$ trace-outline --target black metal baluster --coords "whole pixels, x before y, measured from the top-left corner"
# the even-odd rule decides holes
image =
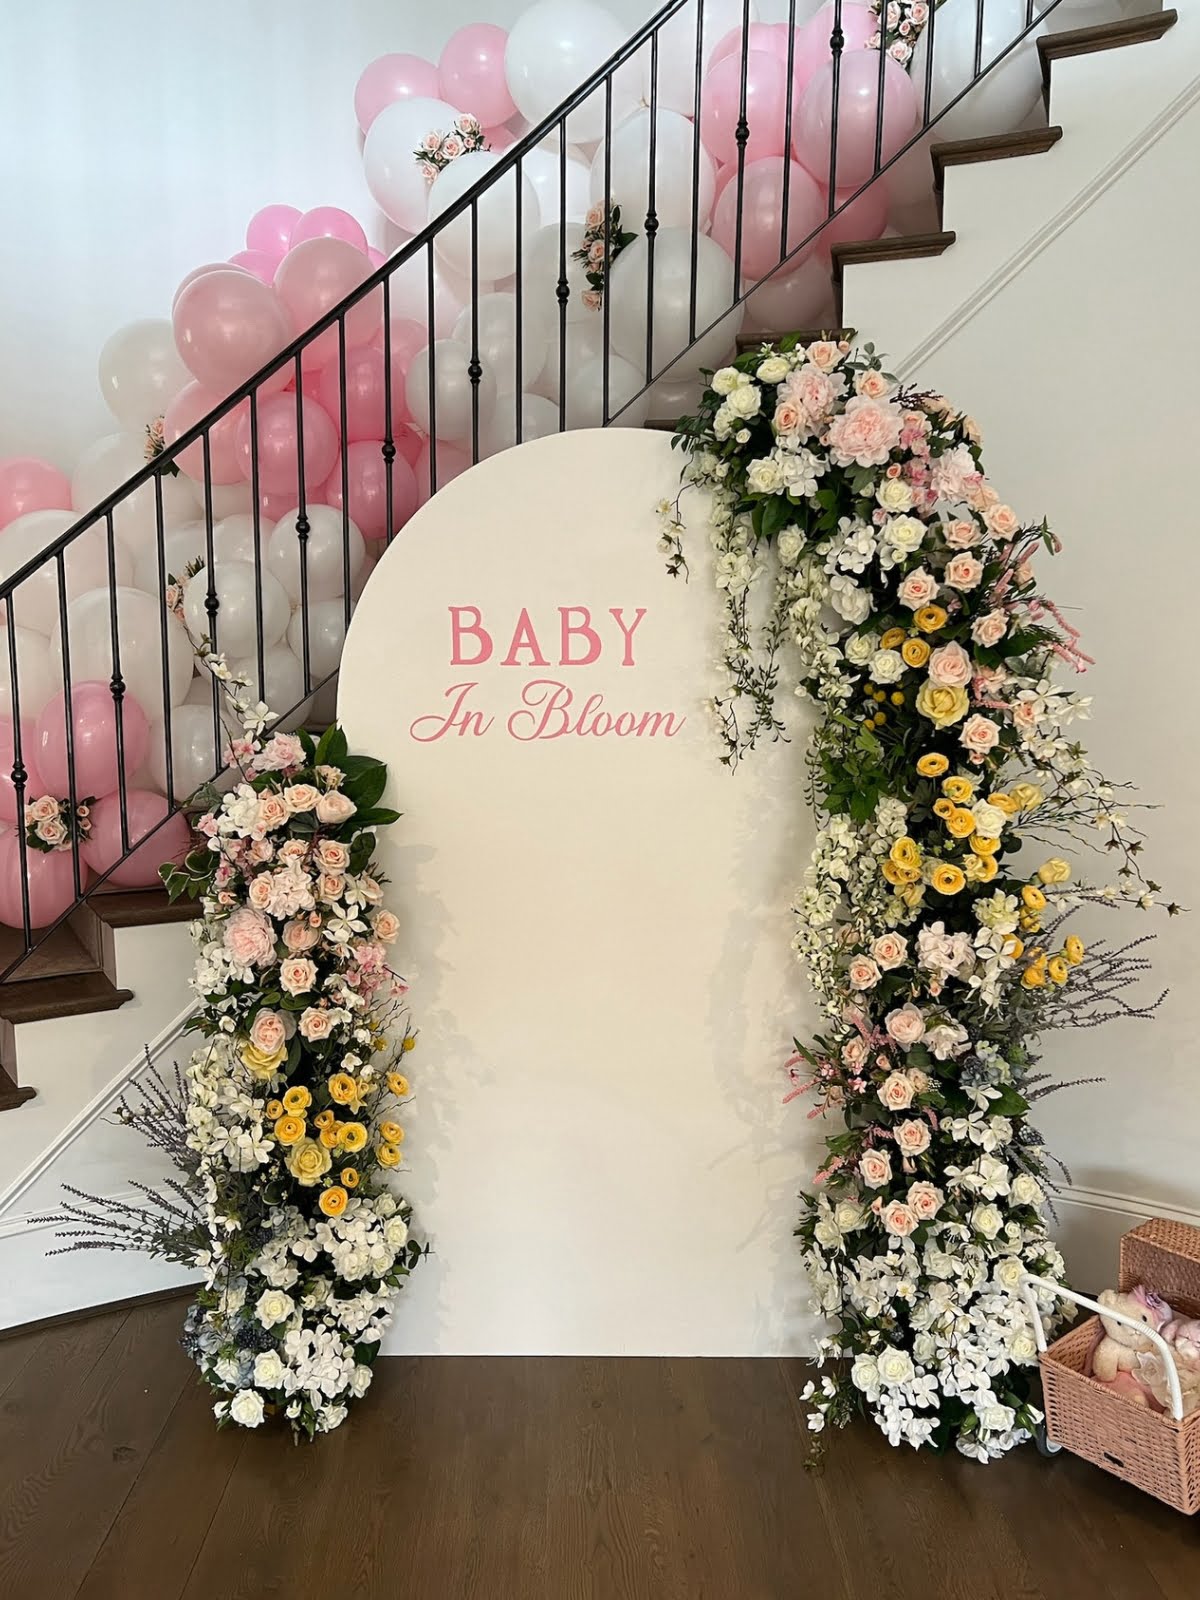
[[[180,574],[170,575],[166,569],[165,544],[165,522],[162,492],[162,473],[156,473],[153,480],[155,493],[155,532],[159,595],[162,600],[160,608],[160,651],[162,666],[162,687],[165,769],[168,804],[173,805],[175,798],[173,775],[173,749],[171,691],[169,664],[170,656],[170,628],[175,625],[166,603],[166,592],[169,580],[173,575],[179,582],[182,593],[182,579]],[[65,602],[65,586],[59,598]],[[60,605],[60,614],[65,617],[65,608]]]
[[[393,433],[393,411],[390,274],[382,280],[383,325],[384,337],[384,431],[381,453],[385,466],[385,505],[386,523],[385,546],[391,543],[394,532],[394,488],[393,479],[395,458],[397,453]]]
[[[750,134],[748,119],[748,92],[750,9],[750,0],[743,0],[743,14],[741,48],[741,71],[739,116],[735,132],[735,140],[737,147],[737,192],[732,303],[736,303],[741,290],[741,271],[744,216],[744,183],[747,146]]]
[[[65,733],[67,760],[68,793],[65,797],[69,806],[73,827],[78,821],[78,807],[80,803],[75,774],[75,734],[73,714],[73,695],[71,682],[68,616],[68,601],[64,551],[60,550],[55,557],[59,608],[60,639],[62,648]],[[77,839],[72,845],[72,861],[75,899],[81,899],[83,895],[83,875]],[[23,810],[18,803],[18,818],[23,817]],[[15,738],[19,724],[13,729]]]
[[[702,141],[700,137],[704,70],[704,0],[696,0],[696,33],[694,95],[690,269],[689,343],[694,343],[697,336],[698,252],[698,239],[700,235],[699,202]]]
[[[830,44],[832,62],[830,154],[828,193],[828,215],[833,216],[836,206],[837,145],[838,136],[841,58],[845,42],[845,36],[841,26],[843,0],[834,0],[834,25],[831,33]]]
[[[437,492],[436,363],[436,292],[434,250],[431,240],[426,246],[427,266],[428,349],[427,354],[430,418],[429,451],[430,498]]]
[[[611,399],[610,298],[612,264],[612,173],[611,150],[613,81],[610,73],[605,80],[604,173],[603,193],[604,217],[603,225],[604,233],[603,283],[601,311],[603,344],[602,355],[602,396],[601,419],[603,427],[610,422]]]
[[[302,358],[298,353],[295,359],[295,384],[297,419],[298,499],[296,526],[300,587],[300,603],[304,689],[306,696],[312,689],[308,562],[308,543],[311,527],[307,513],[307,497],[305,479],[305,457],[302,418]]]
[[[973,78],[978,79],[981,73],[985,0],[977,0],[976,7],[976,37],[975,42]]]
[[[645,382],[648,387],[654,380],[654,272],[656,237],[659,226],[656,207],[657,113],[658,89],[658,34],[656,30],[651,36],[651,75],[649,116],[650,120],[648,158],[648,203],[645,227],[648,278]]]
[[[26,954],[33,946],[30,909],[28,858],[29,847],[24,822],[24,791],[28,774],[23,762],[19,678],[12,590],[4,595],[8,649],[14,748],[13,780],[16,790],[18,850],[22,909],[22,930],[23,949]],[[78,855],[76,850],[75,871],[78,898],[80,877]],[[64,628],[63,639],[66,652],[66,632]]]
[[[115,533],[113,512],[110,508],[105,515],[105,525],[110,608],[110,633],[112,672],[110,687],[114,705],[118,774],[118,790],[121,831],[122,853],[128,854],[130,847],[128,820],[127,777],[125,768],[124,717],[123,703],[126,687],[121,668],[120,652],[118,588],[115,553]],[[72,763],[71,778],[71,799],[73,814],[80,799],[75,792],[75,779]],[[68,727],[72,726],[73,718],[68,712]]]
[[[790,169],[792,162],[792,145],[795,39],[796,13],[796,0],[789,0],[788,17],[788,44],[786,64],[787,79],[785,121],[785,145],[783,156],[780,237],[780,263],[789,255],[788,242],[789,238],[788,223],[790,192]],[[881,0],[886,7],[887,0]]]
[[[886,66],[889,59],[886,46],[887,36],[887,14],[888,0],[882,0],[880,15],[880,45],[878,53],[877,104],[873,171],[877,174],[880,170],[882,161],[886,84]]]
[[[474,199],[470,206],[471,244],[470,250],[471,270],[470,294],[471,298],[471,349],[467,372],[471,388],[471,419],[472,463],[480,461],[479,444],[479,395],[482,370],[479,354],[478,208]]]
[[[339,371],[339,397],[340,429],[342,442],[341,463],[343,576],[344,623],[348,629],[352,607],[351,596],[350,529],[348,447],[347,434],[348,428],[346,374],[346,337],[345,318],[344,314],[338,317]]]
[[[258,443],[257,391],[251,390],[249,397],[249,432],[251,452],[251,482],[255,581],[256,593],[261,596],[263,587],[262,580],[261,522]],[[258,631],[257,669],[260,686],[260,698],[265,699],[265,651],[262,627]]]
[[[214,526],[211,493],[211,454],[209,433],[207,428],[202,436],[206,561],[206,591],[205,608],[208,619],[208,637],[211,650],[218,653],[218,623],[219,599],[215,587]],[[222,764],[221,684],[214,676],[212,680],[212,699],[214,764],[219,769]]]
[[[515,187],[514,292],[514,317],[515,329],[514,374],[515,443],[519,445],[523,438],[523,391],[524,371],[523,348],[523,175],[522,162],[519,158],[514,169]]]
[[[929,126],[931,115],[932,89],[934,62],[935,40],[934,34],[937,4],[931,4],[928,14],[926,29],[928,38],[923,101],[923,115],[922,122],[923,130]]]
[[[559,431],[566,430],[567,360],[567,308],[571,289],[567,277],[567,145],[566,118],[559,123],[560,188],[559,249],[559,279],[556,293],[559,305]]]

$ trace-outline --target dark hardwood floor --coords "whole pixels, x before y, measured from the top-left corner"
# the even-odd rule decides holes
[[[183,1303],[171,1300],[0,1340],[0,1596],[5,1600],[311,1600],[810,1600],[1196,1600],[1200,1593],[1200,1526],[1066,1454],[1047,1462],[1029,1448],[992,1467],[893,1450],[867,1426],[834,1436],[823,1472],[805,1472],[806,1440],[795,1394],[805,1375],[799,1363],[759,1360],[457,1358],[385,1360],[368,1401],[338,1433],[310,1448],[293,1447],[282,1432],[216,1432],[207,1400],[177,1344]]]

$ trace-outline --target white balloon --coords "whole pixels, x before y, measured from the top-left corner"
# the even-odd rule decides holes
[[[116,419],[125,429],[139,430],[164,415],[168,403],[192,377],[177,352],[171,320],[165,319],[140,319],[118,329],[103,345],[99,359],[99,385],[106,403]]]
[[[211,573],[206,567],[188,582],[184,596],[184,613],[191,636],[197,640],[206,635],[212,638],[215,648],[228,658],[246,656],[257,648],[260,617],[264,645],[269,646],[281,638],[286,630],[290,613],[289,598],[281,583],[269,572],[263,571],[259,586],[254,566],[248,562],[235,560],[217,564]],[[210,616],[207,606],[210,593],[218,601],[215,615]]]
[[[512,294],[493,293],[479,297],[477,321],[468,305],[454,326],[453,340],[470,350],[475,338],[483,370],[492,374],[498,388],[512,389],[516,380],[516,297]],[[552,330],[550,309],[543,300],[528,305],[522,297],[522,382],[526,384],[540,373],[545,363]]]
[[[79,519],[72,511],[37,511],[20,516],[0,532],[0,582],[11,577]],[[57,560],[47,560],[13,592],[14,621],[47,637],[60,614],[60,601]],[[106,529],[94,527],[75,537],[64,551],[65,587],[66,601],[109,582],[108,543]],[[113,538],[113,559],[118,584],[130,583],[133,573],[133,562],[120,539]],[[0,628],[7,624],[6,608],[0,604]]]
[[[186,567],[194,561],[206,559],[207,538],[205,522],[197,519],[179,524],[163,533],[163,568],[169,581],[172,577],[179,582],[184,582]],[[161,591],[157,539],[139,542],[134,559],[133,586],[155,596]]]
[[[392,273],[389,302],[391,320],[396,321],[411,321],[428,331],[430,317],[428,275],[428,255],[432,252],[427,247]],[[434,335],[439,338],[449,337],[457,319],[470,296],[470,285],[437,260],[435,252],[433,308]],[[488,292],[489,286],[480,278],[479,292]]]
[[[814,256],[803,262],[798,270],[785,276],[768,279],[750,295],[746,303],[748,326],[777,338],[789,332],[827,330],[834,328],[834,299],[829,264]]]
[[[698,373],[679,377],[679,368],[673,368],[647,392],[647,414],[656,419],[675,420],[684,415],[694,415],[698,407],[705,385]]]
[[[703,231],[711,213],[715,188],[715,168],[711,157],[702,145],[696,146],[692,121],[674,111],[660,109],[653,120],[648,109],[635,110],[612,134],[607,158],[604,143],[598,148],[591,165],[589,195],[593,203],[604,202],[607,165],[611,203],[620,207],[623,227],[640,233],[645,227],[650,201],[650,143],[654,132],[654,208],[659,227],[691,228],[693,212],[693,174],[697,147],[699,159],[698,205],[697,224]]]
[[[1045,21],[1039,21],[1025,39],[939,120],[936,139],[960,139],[1018,130],[1032,111],[1042,92],[1041,66],[1036,41],[1046,30]],[[974,0],[948,0],[938,11],[934,33],[930,114],[936,116],[974,79],[979,12]],[[982,13],[981,64],[986,69],[1026,27],[1026,0],[991,0]],[[925,84],[928,69],[929,33],[920,35],[910,70],[914,83]]]
[[[558,150],[542,146],[528,153],[521,160],[521,170],[533,185],[537,196],[542,227],[552,225],[556,228],[562,216],[562,164]],[[568,221],[583,223],[589,208],[589,166],[568,150],[566,165],[566,216]]]
[[[508,35],[504,67],[510,92],[521,113],[536,125],[588,79],[625,42],[626,30],[611,13],[591,0],[537,0],[517,20]],[[568,137],[573,143],[602,137],[605,125],[605,94],[602,86],[569,116]],[[614,77],[612,115],[614,126],[631,110],[639,94],[638,69],[632,64]]]
[[[250,483],[211,485],[210,501],[214,518],[219,519],[239,513],[252,512],[252,492]]]
[[[496,179],[480,194],[474,205],[475,226],[470,209],[439,229],[434,242],[438,256],[454,273],[472,275],[476,258],[478,276],[491,282],[514,272],[518,253],[517,203],[517,173],[514,169]],[[438,175],[428,193],[428,217],[431,224],[485,179],[503,157],[489,151],[475,151],[458,157]],[[540,227],[540,216],[536,190],[529,178],[521,175],[521,245]]]
[[[695,110],[695,73],[697,50],[697,0],[687,0],[686,4],[668,20],[658,32],[657,71],[657,102],[659,107],[692,116]],[[744,0],[702,0],[702,27],[700,42],[705,71],[715,47],[731,30],[743,26]],[[646,45],[640,52],[643,97],[648,103],[651,99],[652,55]],[[758,20],[758,6],[751,0],[749,15],[751,21]],[[807,17],[797,14],[797,26]]]
[[[279,642],[264,650],[263,676],[260,681],[256,652],[230,662],[230,669],[237,676],[247,678],[251,695],[264,701],[279,720],[278,725],[282,730],[301,725],[308,710],[309,702],[305,694],[304,670],[301,662],[286,642]],[[321,675],[310,664],[313,682],[320,681]]]
[[[576,366],[602,355],[604,346],[604,328],[602,312],[587,312],[585,321],[568,322],[566,332],[566,364],[568,375]],[[557,321],[553,326],[545,364],[540,374],[530,382],[526,379],[530,391],[549,400],[556,408],[563,389],[563,378],[560,357],[559,327]]]
[[[71,678],[73,683],[94,680],[108,682],[113,674],[110,597],[115,597],[121,675],[128,693],[135,698],[149,717],[163,704],[163,603],[140,590],[120,585],[115,591],[100,587],[73,600],[68,609]],[[193,655],[186,633],[171,617],[166,617],[167,675],[171,704],[179,703],[185,697],[192,674]],[[61,627],[57,621],[48,640],[57,684],[61,685]]]
[[[648,400],[642,390],[644,381],[642,371],[615,353],[610,355],[608,371],[608,425],[639,428],[647,416]],[[572,429],[605,425],[603,400],[604,390],[604,365],[602,357],[593,357],[584,363],[572,366],[567,383],[567,426]],[[629,401],[627,409],[620,409]]]
[[[411,415],[418,428],[445,441],[472,440],[475,416],[472,384],[468,370],[471,360],[471,347],[454,340],[440,340],[433,345],[434,379],[431,396],[428,351],[419,352],[413,360],[406,379],[406,400]],[[490,371],[484,370],[478,384],[478,419],[481,429],[489,421],[495,405],[496,380]]]
[[[696,248],[695,345],[669,369],[679,378],[699,366],[714,365],[734,344],[744,316],[740,305],[730,309],[735,293],[732,261],[719,244],[708,236],[693,237],[687,229],[663,229],[656,237],[653,267],[653,371],[645,375],[652,380],[689,345],[692,322],[691,291],[693,244]],[[610,317],[613,343],[618,351],[645,372],[648,323],[649,254],[645,237],[640,237],[621,254],[610,274]]]
[[[105,435],[86,448],[77,460],[71,475],[72,504],[80,515],[89,511],[121,484],[146,465],[145,438],[128,431]]]
[[[429,185],[414,155],[426,134],[432,131],[445,135],[460,113],[446,102],[430,98],[416,97],[393,102],[378,114],[367,133],[363,149],[363,169],[368,188],[381,209],[396,224],[414,235],[426,225]]]
[[[72,473],[72,502],[80,516],[94,509],[107,496],[146,465],[145,441],[131,434],[107,434],[82,453]],[[136,560],[155,541],[158,515],[154,480],[148,481],[118,502],[111,513],[115,532],[126,544]],[[195,518],[201,489],[184,475],[163,471],[160,476],[163,523],[165,529]]]
[[[352,584],[365,563],[365,545],[360,531],[351,520],[344,524],[342,511],[323,505],[307,506],[308,533],[303,545],[307,603],[336,598],[343,594],[347,559]],[[295,524],[300,513],[296,508],[280,518],[276,524],[268,546],[265,567],[282,585],[293,607],[302,601],[301,540]]]
[[[564,276],[568,289],[567,322],[585,321],[592,314],[582,298],[589,288],[584,261],[576,259],[575,253],[583,248],[585,229],[582,223],[568,222],[565,229],[556,224],[541,227],[530,240],[523,260],[524,304],[526,308],[539,307],[548,312],[555,331],[559,322],[559,303],[557,294],[560,278]]]
[[[229,735],[227,710],[222,704],[219,736],[214,734],[210,679],[205,686],[205,700],[195,703],[189,701],[173,708],[171,715],[172,786],[176,800],[185,800],[204,784],[212,781],[221,764],[221,756]],[[165,723],[161,718],[152,723],[146,764],[155,787],[165,794],[167,790]]]
[[[219,563],[230,561],[243,561],[253,563],[256,544],[265,550],[275,524],[269,519],[261,517],[256,531],[254,515],[247,513],[239,513],[223,518],[214,525],[213,536],[214,560]]]
[[[17,698],[21,720],[37,716],[51,696],[63,688],[61,666],[53,657],[50,645],[45,637],[26,628],[15,626],[13,632],[17,665]],[[14,711],[9,640],[6,630],[0,650],[0,714],[11,717]],[[73,682],[83,681],[82,675],[73,671]]]
[[[516,394],[511,390],[498,396],[495,412],[487,429],[481,433],[481,456],[491,455],[516,445]],[[560,432],[559,408],[549,400],[535,393],[525,392],[521,397],[522,442]]]
[[[320,683],[338,668],[346,632],[344,602],[341,598],[317,601],[309,607],[306,614],[298,610],[293,613],[286,633],[289,650],[301,664],[302,680],[305,645],[305,615],[307,615],[307,642],[310,683]]]

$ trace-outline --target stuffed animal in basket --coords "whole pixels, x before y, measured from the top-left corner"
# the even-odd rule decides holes
[[[1117,1388],[1129,1398],[1144,1404],[1153,1404],[1151,1394],[1140,1381],[1138,1374],[1138,1354],[1155,1349],[1152,1341],[1143,1333],[1112,1317],[1101,1315],[1103,1334],[1092,1356],[1091,1369],[1093,1378]],[[1167,1303],[1140,1285],[1127,1293],[1107,1289],[1099,1297],[1099,1303],[1108,1310],[1117,1311],[1158,1334],[1172,1319],[1173,1313]],[[1126,1378],[1117,1379],[1126,1373],[1133,1378],[1132,1386]]]
[[[1200,1408],[1200,1319],[1174,1315],[1161,1331],[1172,1351],[1181,1394],[1182,1410],[1185,1417]],[[1156,1350],[1138,1354],[1136,1371],[1138,1380],[1147,1387],[1154,1399],[1163,1410],[1169,1409],[1170,1401],[1168,1385],[1162,1359]]]

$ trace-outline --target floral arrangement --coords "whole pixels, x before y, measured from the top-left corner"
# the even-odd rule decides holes
[[[638,235],[622,228],[620,206],[607,207],[601,202],[592,206],[587,213],[582,244],[572,254],[572,259],[583,264],[588,288],[583,295],[583,303],[589,310],[601,309],[608,271],[621,253]]]
[[[77,803],[73,812],[69,801],[45,795],[27,802],[24,807],[24,818],[27,847],[46,853],[71,850],[77,842],[81,843],[90,837],[92,826],[90,818],[95,797],[91,796]]]
[[[474,116],[464,113],[455,118],[450,130],[445,134],[430,129],[413,155],[427,182],[431,185],[442,171],[461,155],[488,149],[483,127]]]
[[[785,660],[795,668],[794,690],[823,708],[810,748],[811,800],[820,817],[818,840],[796,907],[795,949],[811,975],[828,1024],[788,1062],[794,1092],[816,1095],[815,1115],[838,1117],[798,1228],[819,1307],[836,1322],[818,1354],[837,1368],[805,1391],[814,1432],[865,1409],[894,1443],[948,1445],[986,1461],[1024,1440],[1040,1418],[1029,1396],[1036,1347],[1019,1287],[1026,1272],[1061,1283],[1064,1264],[1046,1229],[1049,1158],[1029,1117],[1033,1102],[1052,1088],[1032,1045],[1048,1029],[1152,1012],[1126,998],[1125,988],[1148,967],[1136,941],[1117,949],[1085,943],[1063,920],[1085,903],[1153,905],[1159,888],[1140,869],[1141,836],[1070,730],[1089,703],[1053,680],[1054,665],[1086,666],[1076,632],[1035,586],[1034,555],[1058,548],[1046,525],[1026,526],[983,475],[978,427],[939,395],[898,386],[869,346],[789,340],[744,356],[713,375],[697,417],[683,419],[675,442],[691,453],[683,480],[709,489],[716,583],[725,602],[724,689],[711,705],[731,768],[761,739],[787,735],[777,704]],[[1057,850],[1065,839],[1116,855],[1114,881],[1090,888]],[[662,504],[662,547],[672,574],[686,570],[680,502]],[[1041,1311],[1053,1323],[1059,1302],[1047,1291]]]
[[[888,55],[906,68],[912,59],[918,39],[928,24],[930,12],[945,0],[886,0],[886,13],[884,0],[871,0],[870,9],[878,17],[882,17],[882,27],[886,29]],[[881,46],[881,29],[876,32],[867,43],[867,48],[878,50]]]
[[[72,1248],[141,1248],[202,1269],[205,1278],[187,1319],[184,1344],[214,1392],[218,1421],[252,1427],[280,1411],[298,1436],[328,1432],[345,1418],[349,1401],[364,1394],[396,1293],[424,1251],[409,1235],[410,1208],[388,1185],[403,1153],[402,1107],[411,1092],[401,1063],[416,1041],[389,953],[400,929],[371,863],[376,829],[399,815],[379,804],[387,778],[383,763],[349,753],[343,732],[332,726],[316,743],[308,733],[268,733],[266,706],[251,703],[221,657],[203,649],[204,662],[225,687],[242,725],[227,755],[241,780],[209,798],[195,825],[204,845],[162,873],[170,898],[198,895],[204,915],[192,927],[198,950],[192,985],[200,1002],[189,1026],[203,1036],[173,1094],[160,1078],[120,1108],[122,1117],[172,1156],[184,1176],[136,1207],[80,1194],[56,1216]]]

